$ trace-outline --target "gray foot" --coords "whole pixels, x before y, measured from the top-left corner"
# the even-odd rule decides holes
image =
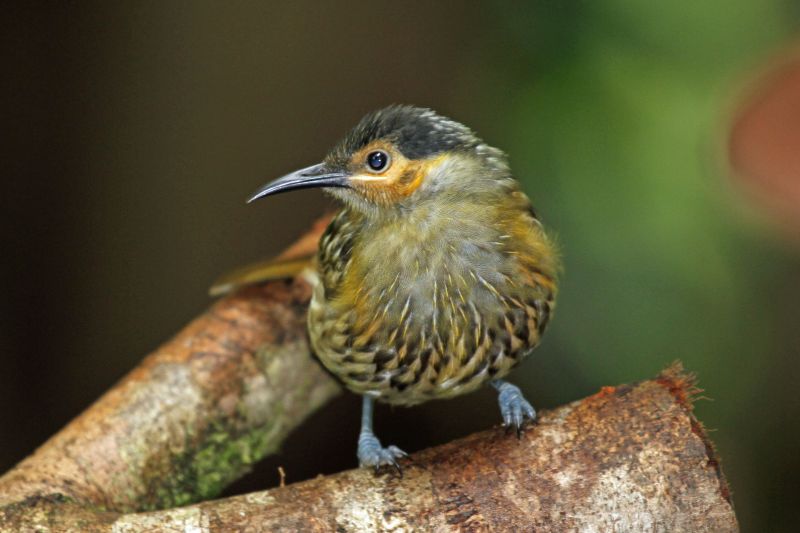
[[[401,475],[402,471],[396,460],[408,456],[405,452],[395,446],[382,447],[380,442],[374,434],[362,432],[359,437],[357,454],[360,466],[365,467],[374,467],[376,471],[382,466],[387,465],[393,466]]]
[[[491,383],[499,392],[498,401],[504,424],[507,428],[515,427],[518,435],[519,436],[526,418],[532,420],[536,420],[536,411],[532,406],[524,397],[520,389],[514,385],[504,381],[499,380]]]

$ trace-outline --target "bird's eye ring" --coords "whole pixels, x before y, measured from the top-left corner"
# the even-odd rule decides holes
[[[371,172],[381,172],[389,166],[390,162],[390,155],[381,150],[376,150],[368,154],[366,158],[366,165]]]

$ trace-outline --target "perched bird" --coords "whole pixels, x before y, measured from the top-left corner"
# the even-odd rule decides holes
[[[467,127],[427,109],[409,106],[392,106],[366,115],[329,153],[322,162],[287,175],[264,185],[249,201],[297,189],[321,186],[344,205],[322,235],[316,260],[313,295],[308,316],[308,330],[312,347],[322,364],[350,390],[364,397],[357,455],[361,466],[395,465],[406,454],[395,446],[383,447],[371,428],[375,400],[397,405],[411,405],[471,392],[487,383],[497,389],[504,425],[518,428],[537,414],[518,388],[502,379],[538,344],[554,309],[559,263],[554,247],[510,170],[504,153],[484,143]]]

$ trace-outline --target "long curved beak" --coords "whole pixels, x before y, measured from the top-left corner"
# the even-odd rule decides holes
[[[259,189],[246,203],[250,203],[266,196],[299,189],[319,187],[348,187],[348,177],[346,173],[342,172],[330,171],[324,164],[320,163],[299,170],[286,175],[270,182]]]

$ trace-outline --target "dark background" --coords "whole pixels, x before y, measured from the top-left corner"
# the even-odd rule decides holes
[[[799,330],[800,264],[797,242],[786,238],[730,179],[724,149],[728,126],[745,82],[796,36],[800,14],[789,0],[710,0],[703,2],[494,2],[471,4],[373,2],[213,3],[204,2],[27,4],[2,7],[2,225],[4,297],[0,301],[0,472],[10,468],[111,386],[145,355],[208,305],[207,286],[221,271],[274,254],[296,237],[330,204],[318,191],[302,192],[246,207],[242,200],[264,181],[315,162],[364,112],[395,102],[429,106],[475,128],[487,141],[510,152],[513,168],[562,247],[566,266],[558,313],[543,345],[514,377],[537,407],[548,408],[592,393],[602,386],[651,377],[676,358],[698,374],[707,398],[696,406],[719,448],[744,531],[791,531],[795,523],[800,474]],[[234,493],[277,485],[277,465],[285,466],[289,482],[353,467],[360,402],[347,394],[323,409],[289,439],[282,451],[229,490]],[[379,409],[376,425],[380,437],[411,452],[499,422],[493,393],[487,392],[410,409]]]

